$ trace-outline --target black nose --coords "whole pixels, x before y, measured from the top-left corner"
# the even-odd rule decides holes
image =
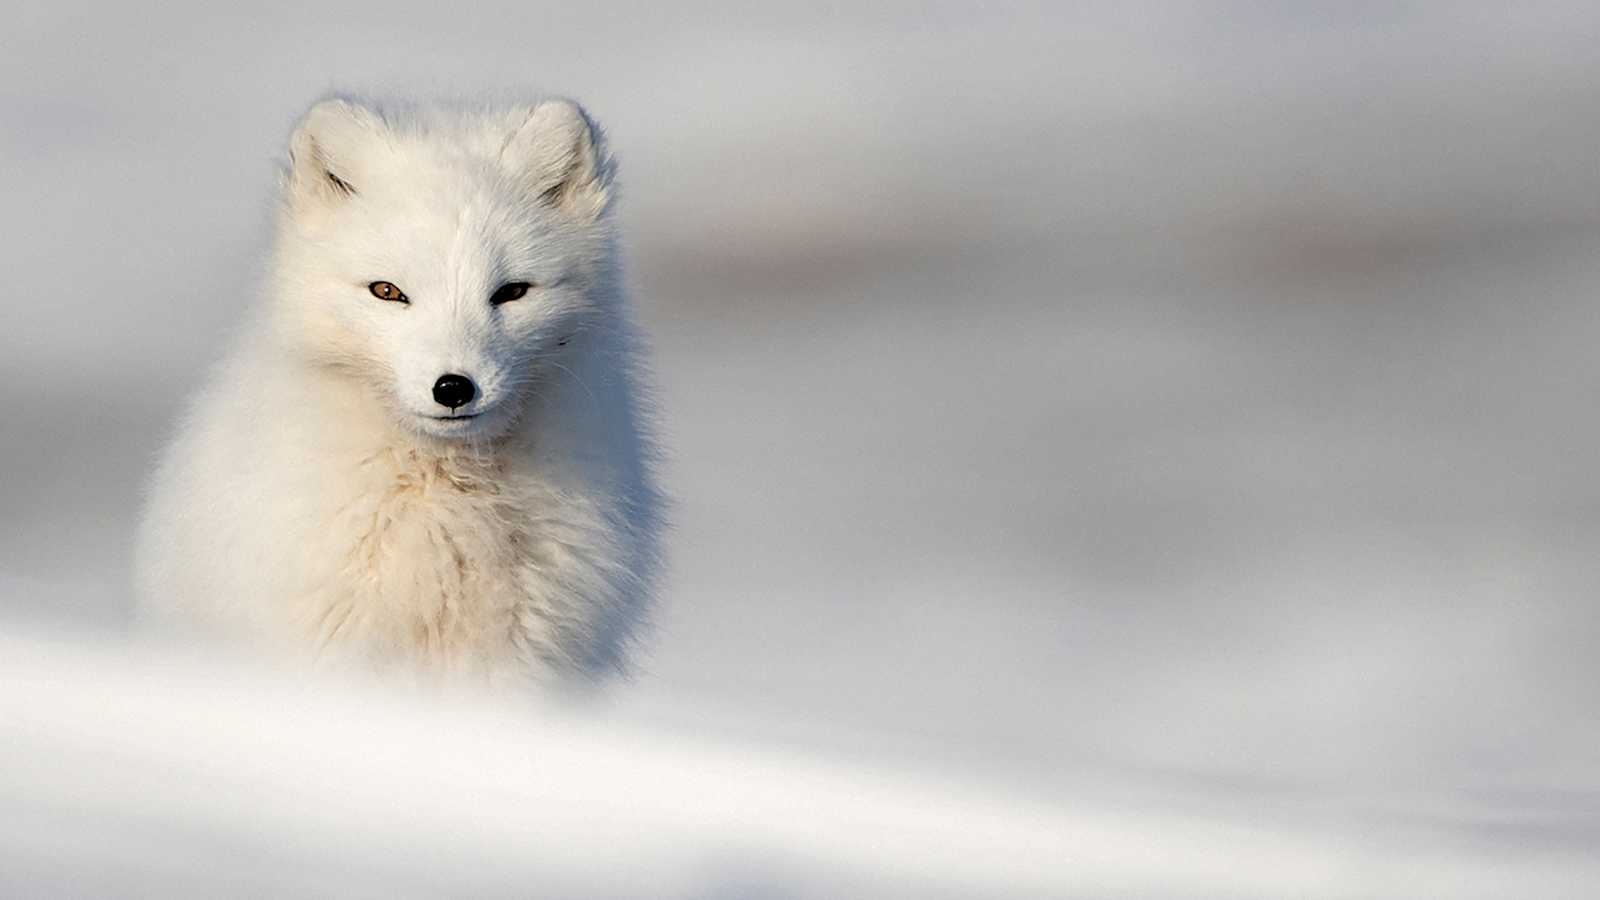
[[[458,374],[445,374],[438,379],[433,388],[433,396],[436,402],[453,410],[470,402],[477,392],[472,381],[466,377]]]

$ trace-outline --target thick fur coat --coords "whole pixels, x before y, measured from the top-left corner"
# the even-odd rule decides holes
[[[314,105],[291,136],[272,265],[249,325],[186,415],[155,476],[138,542],[137,579],[145,612],[161,619],[209,625],[317,659],[500,681],[595,675],[619,668],[648,607],[656,578],[661,515],[641,386],[640,349],[619,280],[612,220],[613,166],[598,130],[581,108],[563,99],[516,106],[383,107],[334,98]]]

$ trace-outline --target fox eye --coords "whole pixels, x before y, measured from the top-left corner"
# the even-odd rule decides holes
[[[404,303],[409,303],[409,299],[395,284],[385,281],[376,281],[369,284],[369,290],[373,295],[381,300]]]
[[[519,299],[526,295],[532,285],[525,282],[511,282],[503,285],[496,290],[490,299],[492,304],[498,305]]]

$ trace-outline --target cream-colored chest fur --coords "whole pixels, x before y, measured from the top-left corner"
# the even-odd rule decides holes
[[[294,625],[324,659],[403,664],[407,668],[493,677],[527,674],[560,661],[567,603],[558,573],[574,550],[563,543],[560,521],[570,517],[572,502],[528,476],[512,472],[502,460],[465,453],[429,454],[413,450],[385,449],[360,459],[334,492],[322,533],[306,536],[324,557],[301,608],[293,611]]]

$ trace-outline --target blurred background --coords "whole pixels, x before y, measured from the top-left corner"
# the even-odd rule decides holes
[[[593,4],[286,4],[12,5],[0,44],[0,384],[0,807],[0,886],[27,893],[371,890],[524,894],[533,876],[573,896],[1589,896],[1600,881],[1600,607],[1600,53],[1600,10],[1588,3]],[[425,866],[318,796],[281,799],[341,706],[309,726],[271,681],[235,683],[220,663],[173,664],[129,648],[128,552],[143,480],[183,401],[221,351],[262,277],[276,162],[297,114],[328,90],[428,95],[523,90],[579,97],[607,128],[620,161],[630,277],[654,345],[677,509],[670,588],[642,671],[572,723],[499,710],[428,753],[457,759],[521,735],[559,761],[523,772],[522,790],[409,820],[412,838],[452,834]],[[574,833],[597,846],[659,838],[658,854],[528,859],[521,836]],[[340,763],[393,803],[420,777],[403,756]],[[614,808],[589,815],[590,789],[537,783],[581,774],[600,757]],[[386,747],[423,713],[398,711],[338,740]],[[706,777],[743,771],[722,818],[705,818]],[[199,765],[172,754],[199,733],[228,751]],[[197,778],[216,787],[184,801],[160,786]],[[344,847],[364,847],[360,876],[340,864]],[[502,830],[474,844],[486,807]]]

